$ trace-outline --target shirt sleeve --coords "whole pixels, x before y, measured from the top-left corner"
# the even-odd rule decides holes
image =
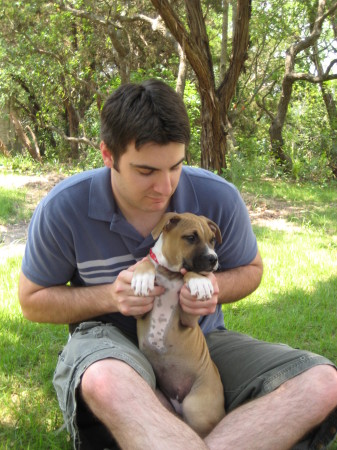
[[[233,188],[233,194],[232,198],[225,200],[226,206],[218,224],[222,232],[222,244],[216,249],[219,259],[219,270],[224,270],[249,264],[256,257],[257,251],[257,243],[255,235],[252,228],[247,208],[237,189]]]
[[[34,213],[29,227],[28,238],[22,264],[22,270],[26,277],[36,284],[47,287],[49,286],[65,284],[73,278],[76,268],[76,263],[73,246],[74,247],[71,230],[66,220],[66,211],[60,207],[55,206],[52,202],[46,203],[42,201],[38,206]]]

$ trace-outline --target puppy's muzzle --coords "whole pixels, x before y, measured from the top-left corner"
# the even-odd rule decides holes
[[[218,265],[218,259],[217,255],[212,253],[212,254],[203,255],[199,255],[195,257],[194,257],[192,261],[184,260],[183,264],[183,268],[187,270],[187,271],[191,271],[199,273],[202,272],[211,272],[217,269]]]

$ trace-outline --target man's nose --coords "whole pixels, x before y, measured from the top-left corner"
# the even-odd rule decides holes
[[[154,190],[158,193],[162,194],[163,195],[171,195],[172,191],[172,183],[171,178],[169,173],[160,173],[162,174],[158,174],[158,177],[154,186]]]

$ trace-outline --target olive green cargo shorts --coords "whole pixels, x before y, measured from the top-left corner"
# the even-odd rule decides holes
[[[116,448],[114,442],[102,425],[93,417],[80,398],[77,391],[82,375],[91,364],[102,359],[113,358],[124,361],[136,370],[154,390],[156,383],[155,376],[150,364],[133,341],[128,338],[115,326],[98,322],[84,322],[77,328],[60,355],[53,380],[59,402],[67,428],[74,440],[74,447],[81,450],[105,448]],[[249,336],[226,330],[219,330],[208,334],[206,338],[212,359],[218,367],[224,388],[226,411],[228,413],[249,400],[260,397],[274,390],[286,381],[317,365],[327,364],[334,366],[332,362],[321,356],[309,352],[291,348],[283,344],[272,344],[254,339]],[[337,409],[327,418],[327,420],[295,447],[297,450],[323,448],[335,437],[337,425]],[[92,448],[90,442],[96,445]]]

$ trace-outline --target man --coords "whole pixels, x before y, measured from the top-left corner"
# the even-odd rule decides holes
[[[72,335],[59,358],[54,378],[58,398],[68,429],[73,434],[75,448],[92,449],[114,448],[116,440],[121,449],[264,449],[269,450],[295,448],[320,448],[332,440],[337,428],[337,373],[333,363],[321,356],[280,345],[272,345],[224,329],[221,304],[236,301],[248,295],[258,287],[262,274],[262,263],[246,209],[236,189],[224,180],[206,171],[182,166],[190,136],[188,118],[183,102],[174,91],[161,81],[151,80],[140,84],[125,84],[109,97],[102,111],[101,123],[101,153],[106,167],[74,176],[60,183],[38,206],[32,219],[19,285],[19,297],[24,316],[32,321],[69,324]],[[201,316],[200,325],[206,337],[212,358],[218,367],[224,388],[227,415],[203,441],[182,421],[174,414],[168,400],[156,390],[155,377],[150,365],[137,347],[134,317],[144,314],[151,310],[155,296],[163,291],[158,286],[146,297],[136,297],[130,287],[134,264],[146,255],[154,243],[150,233],[166,211],[191,212],[206,216],[218,224],[222,232],[222,244],[217,247],[220,267],[218,273],[208,275],[214,287],[214,296],[208,301],[197,301],[184,285],[180,293],[180,304],[184,311]]]

